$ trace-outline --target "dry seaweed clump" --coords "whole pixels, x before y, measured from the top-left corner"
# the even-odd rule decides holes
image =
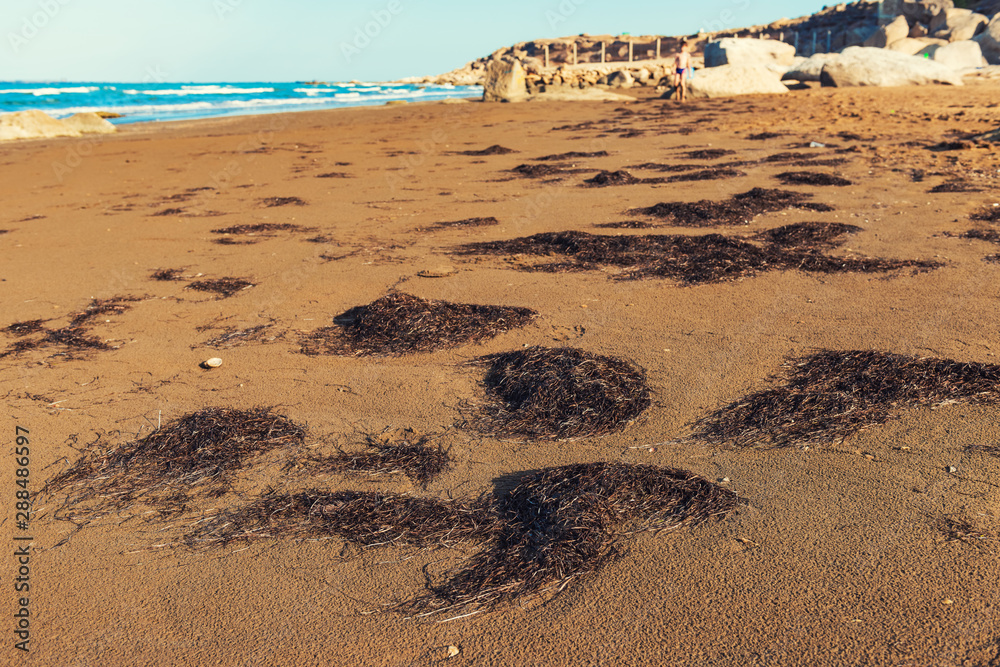
[[[305,201],[298,197],[292,196],[286,197],[274,197],[262,198],[258,200],[260,205],[263,207],[277,207],[290,205],[301,206],[307,205]]]
[[[584,181],[584,187],[602,187],[635,184],[644,182],[644,179],[640,179],[634,176],[630,172],[623,170],[616,171],[602,171],[593,177]]]
[[[749,238],[754,240],[775,245],[786,248],[805,249],[828,249],[841,246],[845,241],[845,236],[863,231],[859,226],[841,223],[807,222],[800,222],[760,232]]]
[[[687,158],[695,160],[714,160],[719,158],[736,154],[736,151],[725,149],[699,149],[686,152],[684,154]]]
[[[179,513],[195,497],[218,497],[228,491],[235,475],[252,457],[275,448],[299,445],[305,440],[305,428],[267,408],[240,410],[228,408],[206,408],[167,423],[146,436],[109,449],[94,446],[69,468],[48,481],[44,490],[48,496],[64,493],[68,496],[58,513],[58,517],[81,524],[111,513],[122,513],[137,505],[149,506],[163,514]]]
[[[458,154],[469,156],[481,156],[502,155],[516,153],[519,151],[498,145],[492,145],[484,149],[474,150],[459,151]]]
[[[84,328],[79,326],[69,326],[58,329],[50,330],[43,328],[34,333],[43,334],[39,337],[29,338],[30,334],[26,334],[0,353],[0,359],[12,356],[16,356],[27,351],[55,347],[62,348],[58,355],[73,358],[79,353],[108,350],[113,348],[99,338],[87,335],[88,331]]]
[[[775,177],[785,185],[804,185],[827,186],[847,186],[853,184],[849,180],[841,177],[829,174],[816,172],[782,172]]]
[[[686,286],[733,280],[771,270],[797,270],[820,273],[867,273],[884,272],[907,267],[929,269],[941,266],[934,261],[836,257],[797,247],[784,247],[773,242],[761,247],[745,240],[714,234],[698,236],[678,235],[625,235],[617,236],[595,235],[577,231],[567,231],[539,234],[507,240],[467,244],[456,249],[456,254],[475,255],[505,255],[564,256],[569,260],[523,266],[523,270],[553,272],[592,270],[605,266],[619,267],[622,271],[611,278],[618,280],[634,280],[648,278],[671,278]],[[775,238],[780,238],[780,232],[771,231]]]
[[[551,468],[523,477],[517,487],[495,502],[496,526],[493,537],[463,569],[441,584],[431,586],[430,593],[405,605],[404,610],[419,616],[474,613],[509,601],[559,593],[573,581],[589,576],[622,555],[617,546],[623,537],[646,531],[674,530],[724,516],[737,506],[738,496],[684,470],[620,463],[590,463]]]
[[[607,151],[602,150],[591,152],[572,151],[558,154],[552,154],[532,159],[538,161],[545,161],[549,162],[588,158],[605,157],[609,155]]]
[[[159,281],[178,281],[183,280],[183,276],[184,268],[166,268],[164,269],[156,269],[150,276],[150,280]]]
[[[1000,230],[992,230],[974,229],[963,233],[960,237],[962,238],[980,240],[996,244],[1000,244]]]
[[[369,434],[365,436],[366,452],[342,452],[336,455],[316,457],[305,464],[309,471],[352,473],[362,473],[374,476],[398,474],[404,474],[415,483],[424,486],[446,470],[450,460],[447,453],[439,447],[431,447],[432,435],[419,434],[407,429],[395,433]]]
[[[302,352],[309,355],[398,355],[439,350],[488,339],[512,329],[524,326],[537,316],[536,312],[528,308],[454,303],[438,300],[427,300],[404,293],[394,293],[381,298],[369,304],[352,308],[334,319],[337,326],[318,329],[302,339]]]
[[[71,321],[71,326],[77,327],[86,323],[95,318],[108,315],[120,315],[127,311],[131,308],[130,303],[142,300],[137,297],[131,297],[120,296],[107,299],[93,299],[89,305],[82,311],[73,314]]]
[[[756,216],[795,207],[819,211],[833,210],[826,204],[811,204],[806,201],[811,195],[801,193],[774,189],[754,188],[746,192],[735,195],[728,200],[720,202],[705,200],[694,202],[666,202],[647,207],[628,210],[630,214],[646,215],[659,218],[674,226],[699,227],[746,225]]]
[[[21,337],[38,333],[44,330],[44,324],[48,320],[38,319],[12,323],[2,330],[10,335],[17,337]]]
[[[456,229],[499,225],[498,219],[494,217],[476,217],[461,220],[435,223],[426,227],[418,228],[418,231],[432,231],[448,229]]]
[[[266,496],[245,507],[207,518],[185,537],[189,547],[205,549],[240,541],[283,537],[314,539],[337,537],[363,547],[393,545],[429,548],[470,542],[483,544],[478,552],[458,570],[446,575],[441,583],[431,583],[426,593],[396,606],[395,610],[415,616],[452,614],[452,618],[482,612],[507,602],[559,593],[572,582],[591,575],[623,554],[618,544],[629,535],[647,531],[675,530],[726,516],[739,502],[737,495],[684,470],[620,463],[588,463],[545,469],[522,477],[512,491],[469,501],[443,500],[375,492],[339,492],[307,491],[295,494]]]
[[[252,282],[243,278],[226,277],[217,279],[208,279],[191,282],[185,289],[188,289],[217,294],[219,299],[228,298],[244,290],[256,286]]]
[[[562,439],[602,435],[620,430],[639,417],[651,404],[651,395],[644,370],[625,360],[590,353],[574,348],[535,347],[479,357],[468,364],[487,367],[483,383],[486,396],[484,401],[467,405],[466,426],[482,433],[502,437]]]
[[[196,529],[185,536],[185,543],[191,548],[202,549],[223,546],[235,542],[277,538],[318,539],[337,537],[364,547],[402,545],[424,548],[455,545],[470,540],[481,540],[488,534],[495,521],[484,503],[478,502],[447,501],[381,492],[371,492],[306,490],[298,493],[265,495],[249,505],[202,520]]]
[[[788,360],[780,385],[739,399],[698,421],[692,438],[730,447],[787,446],[799,443],[829,443],[843,440],[865,427],[886,423],[893,412],[904,408],[962,402],[994,404],[1000,402],[1000,366],[929,358],[920,358],[874,351],[833,351],[825,350],[804,358]]]
[[[983,207],[980,211],[971,216],[972,220],[982,221],[990,223],[1000,222],[1000,206]]]
[[[222,237],[214,240],[215,243],[226,245],[242,245],[251,244],[261,239],[273,238],[276,232],[290,232],[313,231],[293,223],[257,223],[255,224],[242,224],[211,230],[212,234],[222,235]]]

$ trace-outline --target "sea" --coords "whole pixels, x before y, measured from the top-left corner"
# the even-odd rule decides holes
[[[109,121],[116,124],[193,119],[225,116],[378,105],[394,100],[425,101],[453,98],[473,98],[482,96],[481,86],[384,83],[267,82],[211,83],[0,82],[0,113],[38,109],[58,118],[81,112],[110,112],[122,115]]]

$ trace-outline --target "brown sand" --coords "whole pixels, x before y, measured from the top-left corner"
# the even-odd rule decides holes
[[[838,444],[742,452],[681,440],[699,417],[761,389],[787,358],[820,349],[869,350],[996,364],[999,265],[982,261],[996,246],[959,235],[994,223],[969,217],[996,202],[1000,146],[930,151],[926,147],[994,128],[997,89],[984,84],[963,89],[813,90],[780,97],[694,102],[680,108],[669,102],[416,105],[133,126],[107,138],[27,141],[0,147],[5,198],[0,227],[0,328],[39,319],[48,330],[63,329],[96,298],[139,297],[125,309],[86,319],[81,332],[113,349],[20,344],[43,335],[0,331],[0,346],[23,346],[0,360],[0,395],[6,397],[3,548],[13,545],[14,425],[31,430],[31,489],[37,491],[100,434],[108,446],[143,436],[159,423],[212,405],[244,409],[267,406],[310,428],[309,446],[319,455],[362,443],[351,435],[404,427],[435,434],[453,465],[424,490],[403,475],[369,478],[286,470],[283,450],[267,451],[233,481],[233,493],[197,505],[167,525],[135,511],[80,530],[53,518],[61,498],[40,500],[31,524],[31,665],[777,665],[996,665],[1000,659],[1000,521],[1000,435],[995,406],[966,404],[909,409]],[[748,502],[729,516],[685,531],[639,535],[621,544],[622,556],[545,604],[527,602],[444,624],[370,611],[416,596],[473,553],[468,549],[343,551],[342,541],[269,541],[196,554],[179,546],[184,531],[207,509],[236,507],[263,494],[315,488],[470,498],[515,484],[521,472],[597,460],[681,468],[724,484]],[[503,257],[455,257],[454,246],[630,220],[627,210],[670,201],[722,200],[755,187],[774,188],[779,173],[803,170],[839,175],[853,183],[840,188],[786,185],[835,211],[791,209],[762,215],[744,227],[706,230],[743,237],[799,221],[840,222],[863,228],[830,254],[941,261],[942,269],[835,275],[776,270],[728,283],[683,287],[665,280],[610,281],[602,271],[527,273]],[[481,374],[463,361],[533,345],[568,346],[628,360],[645,369],[655,402],[641,420],[609,436],[562,442],[502,441],[454,429],[460,402],[478,397]],[[331,318],[394,289],[428,299],[532,308],[540,313],[535,325],[454,349],[390,358],[314,357],[298,353],[300,335],[334,324]],[[578,186],[596,173],[627,168],[640,179],[658,176],[634,164],[691,164],[705,170],[738,162],[744,177],[589,189]],[[212,230],[259,224],[301,226],[270,227],[251,244],[219,244]],[[253,284],[227,298],[187,288],[192,282],[228,278]],[[15,596],[9,585],[0,600],[8,655],[23,660],[10,646]],[[441,222],[495,216],[499,225],[420,231]],[[551,164],[559,173],[526,179],[509,171],[522,163]],[[807,160],[846,159],[842,166],[766,159],[790,151]],[[541,156],[601,150],[608,155],[535,163]],[[205,341],[268,324],[267,336],[228,336],[215,348]],[[983,192],[927,192],[960,179]],[[690,152],[711,149],[736,153],[698,164]],[[518,152],[462,156],[498,144]],[[178,280],[151,280],[159,269],[177,269]],[[216,355],[225,363],[209,371],[198,364]],[[673,227],[664,233],[707,233]]]

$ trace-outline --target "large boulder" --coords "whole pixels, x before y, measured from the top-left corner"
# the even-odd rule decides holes
[[[24,111],[0,114],[0,141],[18,139],[62,137],[78,137],[86,133],[106,133],[116,131],[115,126],[93,113],[82,113],[63,120],[56,119],[39,110]]]
[[[778,76],[765,66],[761,65],[748,66],[742,65],[723,65],[697,71],[696,76],[689,83],[689,93],[691,98],[709,98],[728,97],[751,94],[764,94],[787,93],[788,89],[780,80]]]
[[[943,11],[933,18],[929,27],[930,31],[933,36],[951,41],[961,41],[971,39],[988,24],[989,20],[986,16],[976,13],[971,10],[962,8],[951,8]]]
[[[833,53],[820,53],[807,58],[802,59],[781,76],[782,80],[790,80],[804,82],[819,82],[824,65],[839,57],[839,54]]]
[[[932,19],[941,12],[954,7],[954,2],[950,0],[883,0],[879,4],[879,24],[891,23],[898,15],[906,16],[910,23],[922,23],[927,26]]]
[[[795,46],[774,40],[726,38],[708,43],[705,47],[704,52],[705,68],[712,68],[726,65],[747,66],[774,64],[792,67],[795,57]]]
[[[905,16],[898,16],[895,20],[888,24],[882,26],[870,37],[864,43],[865,47],[884,48],[892,44],[909,36],[910,28],[909,24]]]
[[[989,23],[985,31],[974,38],[980,45],[984,56],[991,65],[996,65],[1000,64],[1000,14],[996,14]]]
[[[608,85],[613,88],[631,88],[635,83],[634,77],[626,70],[620,70],[610,74],[608,77]]]
[[[75,113],[62,121],[68,128],[77,130],[82,134],[93,133],[102,134],[115,133],[117,128],[111,123],[96,113],[91,112]]]
[[[948,43],[946,40],[930,38],[906,38],[893,43],[886,48],[891,51],[902,53],[906,55],[915,55],[932,45],[944,45]]]
[[[962,85],[961,77],[951,68],[926,58],[906,55],[883,49],[863,47],[849,47],[842,52],[838,58],[824,66],[821,78],[823,85],[841,87],[874,86],[894,86],[939,84]]]
[[[525,72],[519,60],[506,57],[491,60],[486,69],[483,82],[484,89],[483,102],[514,102],[523,101],[528,97]]]
[[[956,70],[970,69],[983,67],[986,63],[979,43],[971,40],[952,42],[946,45],[930,45],[916,55],[921,56],[926,56],[930,59]]]

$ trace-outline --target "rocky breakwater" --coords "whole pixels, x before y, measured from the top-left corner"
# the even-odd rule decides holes
[[[12,113],[0,114],[0,141],[23,139],[62,137],[78,137],[84,134],[104,134],[116,132],[115,126],[95,113],[77,113],[65,119],[56,119],[39,110],[27,110]]]

